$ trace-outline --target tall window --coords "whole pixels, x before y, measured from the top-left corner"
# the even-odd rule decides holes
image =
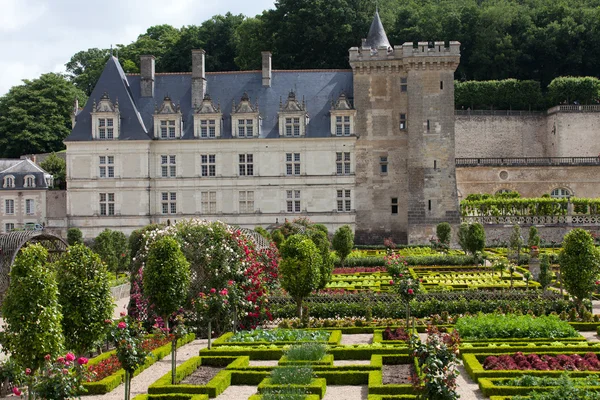
[[[32,199],[26,199],[25,202],[25,210],[27,215],[33,215],[35,212],[35,207],[34,200]]]
[[[212,214],[216,213],[216,191],[207,191],[205,192],[201,192],[201,212],[205,214]]]
[[[336,174],[341,175],[346,174],[346,175],[351,173],[351,171],[350,152],[337,152],[336,155]]]
[[[300,190],[287,190],[286,193],[287,208],[287,212],[290,212],[297,213],[301,212],[301,194]]]
[[[212,177],[216,176],[216,155],[212,154],[207,155],[201,155],[201,177]]]
[[[4,182],[3,187],[6,188],[13,188],[15,185],[15,178],[12,176],[5,176],[4,178]]]
[[[35,177],[30,175],[29,175],[25,177],[25,184],[24,186],[28,188],[32,188],[36,186],[35,183]]]
[[[300,153],[286,153],[286,175],[300,175]]]
[[[550,195],[553,198],[561,199],[562,198],[569,198],[573,195],[572,194],[568,189],[561,188],[557,188],[552,191]]]
[[[111,216],[115,215],[115,193],[100,193],[100,216]]]
[[[285,120],[285,128],[286,136],[300,136],[300,118],[298,117],[286,117]]]
[[[13,231],[15,228],[15,224],[13,223],[5,223],[5,233],[7,233]]]
[[[242,176],[253,176],[253,154],[239,154],[239,175]]]
[[[350,134],[350,116],[336,116],[336,136],[349,136]]]
[[[253,119],[239,119],[238,122],[238,137],[252,137],[254,132]]]
[[[12,199],[5,199],[5,215],[14,215],[14,200]]]
[[[172,178],[176,177],[176,155],[161,155],[161,177],[166,178]]]
[[[401,92],[407,92],[407,78],[401,78]]]
[[[160,135],[161,139],[174,139],[176,136],[175,125],[176,121],[174,120],[161,120],[160,123]]]
[[[406,130],[407,128],[406,118],[406,114],[400,114],[400,130]]]
[[[99,156],[99,178],[112,178],[115,176],[114,169],[114,156]]]
[[[162,214],[177,214],[177,194],[174,192],[162,192],[161,194]]]
[[[254,206],[254,192],[252,191],[240,191],[239,194],[239,212],[242,213],[252,213],[255,211]]]
[[[387,174],[388,172],[388,157],[386,156],[381,156],[380,159],[380,173],[383,174]]]
[[[391,198],[391,214],[398,214],[398,198]]]
[[[214,119],[202,119],[204,120],[200,120],[200,137],[203,138],[215,138],[216,136],[216,120]]]
[[[99,139],[114,139],[114,118],[98,118],[98,135]]]
[[[347,212],[351,211],[351,190],[347,189],[342,189],[344,190],[337,190],[337,208],[338,212]]]

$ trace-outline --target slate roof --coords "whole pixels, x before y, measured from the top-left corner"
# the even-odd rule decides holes
[[[51,180],[51,175],[43,169],[28,159],[10,160],[12,159],[4,159],[0,161],[0,190],[12,190],[35,189],[44,189],[49,187],[47,179]],[[8,175],[14,176],[15,180],[15,187],[9,188],[3,188],[4,177]],[[29,175],[34,175],[36,184],[35,188],[28,188],[24,187],[25,181],[25,177]]]
[[[375,15],[369,30],[366,41],[367,46],[373,49],[377,49],[379,47],[384,46],[388,48],[392,47],[388,39],[381,21],[378,11],[376,11]]]
[[[330,137],[330,117],[331,101],[336,99],[343,92],[351,98],[353,94],[353,80],[351,70],[317,70],[281,71],[273,70],[272,74],[271,87],[262,87],[262,73],[258,71],[244,71],[206,74],[207,90],[215,104],[220,103],[223,116],[222,138],[231,138],[231,118],[232,100],[237,106],[244,92],[248,94],[253,105],[257,102],[262,120],[261,137],[278,138],[278,116],[280,101],[285,102],[291,90],[295,91],[297,99],[305,101],[310,119],[306,133],[306,137]],[[151,140],[153,136],[153,115],[156,105],[162,104],[164,97],[168,95],[175,104],[180,104],[184,122],[183,139],[193,139],[193,117],[191,103],[191,73],[163,74],[155,74],[154,98],[140,96],[140,75],[125,75],[116,57],[110,57],[103,72],[86,105],[78,115],[75,127],[65,141],[92,141],[91,122],[91,111],[94,100],[98,101],[104,92],[108,93],[110,100],[114,102],[118,99],[121,118],[120,140]]]

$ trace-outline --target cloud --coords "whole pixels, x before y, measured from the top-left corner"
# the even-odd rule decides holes
[[[3,0],[2,13],[0,13],[0,48],[4,57],[0,64],[0,95],[5,94],[12,86],[20,84],[22,79],[33,79],[46,72],[64,72],[64,65],[76,52],[90,48],[108,48],[112,44],[130,44],[151,25],[168,24],[178,28],[185,25],[197,25],[217,14],[233,13],[254,16],[266,9],[273,8],[274,0],[256,0],[251,2],[236,0],[222,0],[215,2],[191,0],[179,0],[175,2],[166,2],[162,0],[105,0],[101,2],[85,2],[70,0],[54,0],[49,7],[50,2],[34,0]]]

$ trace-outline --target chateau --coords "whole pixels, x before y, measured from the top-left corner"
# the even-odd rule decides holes
[[[220,220],[245,227],[268,226],[303,216],[334,229],[346,224],[355,227],[357,243],[382,243],[387,236],[400,243],[425,241],[439,222],[459,223],[459,198],[469,193],[517,190],[530,197],[552,192],[560,195],[599,196],[596,156],[600,149],[598,134],[599,112],[573,122],[570,111],[559,109],[550,114],[502,115],[480,116],[467,112],[454,117],[454,72],[460,61],[460,42],[422,42],[391,46],[376,12],[368,35],[359,46],[349,49],[350,70],[274,70],[271,64],[271,52],[262,52],[262,71],[207,72],[204,50],[192,50],[192,73],[155,73],[154,56],[141,56],[141,74],[125,74],[115,57],[110,58],[85,107],[76,116],[72,132],[67,139],[67,226],[80,228],[86,237],[94,237],[106,228],[129,232],[147,224],[195,217]],[[560,166],[559,182],[552,169],[556,159],[575,149],[568,172]],[[579,165],[573,156],[587,156],[592,161]],[[569,137],[573,130],[589,132],[576,138]],[[542,158],[531,168],[532,157]]]

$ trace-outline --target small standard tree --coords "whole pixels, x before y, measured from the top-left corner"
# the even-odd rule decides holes
[[[545,290],[550,285],[552,277],[552,273],[548,255],[543,254],[540,259],[540,274],[538,280],[543,290]]]
[[[128,241],[126,236],[122,232],[106,229],[96,237],[94,244],[93,249],[106,264],[109,271],[116,273],[120,271],[128,271],[130,261]]]
[[[451,227],[449,223],[447,222],[442,222],[436,226],[436,235],[439,242],[446,248],[450,246],[451,238]]]
[[[58,289],[53,269],[47,265],[48,251],[38,243],[22,249],[11,268],[10,275],[10,284],[2,305],[2,314],[5,322],[4,331],[2,335],[2,347],[11,353],[11,357],[23,368],[39,369],[44,363],[44,357],[49,354],[54,357],[62,350],[63,342],[63,336],[61,324],[62,316],[58,296]]]
[[[469,252],[474,255],[478,252],[484,251],[485,245],[485,231],[482,225],[478,223],[473,223],[468,228],[467,240],[466,245]]]
[[[315,229],[308,229],[307,234],[316,247],[320,254],[322,261],[320,273],[320,281],[317,289],[323,289],[331,279],[334,263],[330,253],[330,243],[326,235],[323,231]]]
[[[343,266],[347,257],[351,252],[354,245],[354,234],[351,229],[348,225],[344,225],[337,230],[334,235],[332,242],[332,246],[335,251],[340,258],[342,266]]]
[[[190,266],[183,253],[177,241],[171,237],[165,237],[156,241],[150,246],[143,277],[144,291],[158,315],[162,317],[167,328],[170,316],[184,306],[186,301],[190,283]],[[173,335],[172,348],[172,384],[175,384],[176,352],[177,337]]]
[[[540,244],[540,240],[541,240],[539,235],[538,230],[535,226],[531,226],[529,230],[528,245],[530,247],[535,246],[539,246]]]
[[[321,269],[322,259],[316,246],[306,235],[292,235],[283,243],[281,251],[282,260],[280,264],[281,285],[290,295],[296,302],[298,317],[302,317],[302,302],[304,298],[319,287],[321,276]]]
[[[568,293],[575,298],[578,307],[580,307],[584,299],[589,297],[593,290],[595,282],[600,272],[600,257],[599,252],[594,245],[594,240],[590,233],[583,229],[577,228],[565,235],[563,243],[563,247],[559,255],[559,259],[561,280]]]
[[[111,295],[106,267],[97,254],[82,244],[78,244],[68,248],[66,254],[54,265],[56,273],[60,275],[60,279],[58,283],[59,299],[63,314],[62,327],[64,333],[66,348],[74,351],[79,355],[83,355],[92,349],[103,340],[106,332],[106,320],[112,318],[114,306]]]
[[[519,225],[515,224],[512,231],[511,235],[509,239],[509,244],[510,248],[515,256],[517,266],[518,266],[520,257],[521,250],[524,244],[524,241],[521,233],[521,229]]]
[[[82,234],[81,230],[78,228],[69,228],[67,231],[67,242],[69,246],[73,246],[77,244],[83,243]]]
[[[468,251],[468,244],[469,228],[469,224],[465,223],[461,223],[459,227],[458,233],[457,235],[458,243],[461,248],[464,252],[466,255]]]

